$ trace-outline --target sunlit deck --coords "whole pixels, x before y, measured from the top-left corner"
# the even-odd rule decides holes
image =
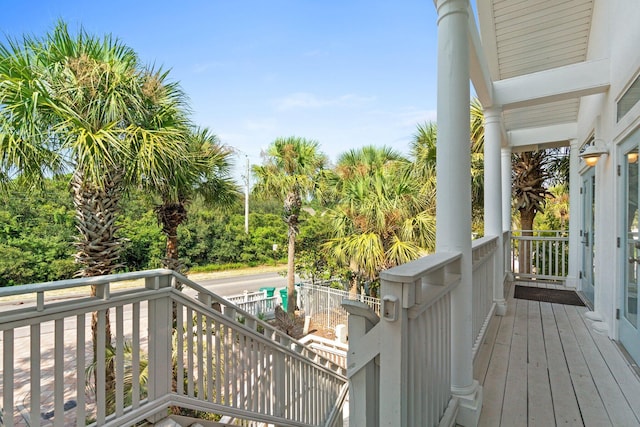
[[[490,324],[485,342],[479,350],[474,367],[474,375],[483,385],[484,400],[480,421],[481,426],[609,426],[640,426],[640,380],[613,341],[592,331],[588,320],[583,315],[587,308],[514,299],[512,285],[508,291],[508,310],[504,317],[494,316]]]

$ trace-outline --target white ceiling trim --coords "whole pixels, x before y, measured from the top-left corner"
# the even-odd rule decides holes
[[[517,108],[537,105],[605,92],[608,90],[610,84],[609,67],[609,59],[603,59],[574,64],[493,82],[495,103],[506,108]]]
[[[470,78],[474,87],[477,96],[482,105],[487,108],[493,105],[494,101],[494,95],[493,85],[485,55],[473,11],[469,6],[469,23],[468,34],[470,47],[469,51],[470,67]]]
[[[541,127],[513,130],[507,132],[509,144],[515,151],[527,151],[532,147],[541,148],[543,145],[546,149],[551,146],[560,146],[569,145],[569,141],[577,138],[578,132],[577,123],[573,122]]]

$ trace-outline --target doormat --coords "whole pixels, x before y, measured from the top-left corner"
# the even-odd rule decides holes
[[[514,298],[535,301],[569,305],[578,306],[585,306],[585,305],[575,291],[567,290],[561,290],[515,285]]]

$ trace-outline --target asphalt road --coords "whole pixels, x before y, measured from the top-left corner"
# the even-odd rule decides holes
[[[276,273],[265,273],[243,276],[237,276],[218,279],[194,280],[200,285],[221,296],[229,296],[242,294],[245,289],[250,292],[257,291],[262,287],[272,287],[281,288],[286,286],[286,277],[283,277]]]

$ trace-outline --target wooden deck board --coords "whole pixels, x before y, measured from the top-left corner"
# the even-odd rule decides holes
[[[560,337],[564,351],[564,355],[569,371],[574,390],[581,413],[583,421],[585,426],[611,426],[605,407],[600,398],[584,358],[576,337],[571,326],[569,319],[565,310],[565,306],[554,304],[553,309]]]
[[[582,313],[576,307],[564,306],[569,318],[583,353],[600,396],[607,410],[609,418],[614,426],[627,426],[640,425],[640,421],[636,417],[633,411],[629,406],[620,388],[612,375],[610,370],[592,338],[589,332],[589,327],[585,323]]]
[[[634,375],[630,375],[628,366],[626,360],[619,349],[613,346],[608,338],[589,329],[591,335],[599,350],[605,359],[610,370],[624,395],[626,400],[638,419],[640,419],[640,393],[637,391],[640,390],[640,378]]]
[[[528,417],[527,410],[527,314],[528,304],[526,301],[514,300],[515,306],[515,320],[512,333],[510,354],[502,409],[501,424],[507,426],[526,426]]]
[[[475,376],[483,382],[483,408],[479,422],[479,426],[486,427],[491,427],[499,425],[500,423],[507,371],[510,353],[510,338],[513,330],[513,326],[515,318],[514,314],[515,310],[513,306],[509,306],[505,315],[501,317],[496,317],[495,322],[490,322],[498,326],[493,347],[486,346],[482,351],[486,351],[491,350],[487,371]],[[505,339],[509,336],[509,340]]]
[[[588,320],[584,318],[585,308],[513,299],[513,285],[508,290],[508,304],[506,316],[496,316],[490,324],[485,343],[481,346],[474,366],[476,378],[483,384],[483,410],[479,425],[488,427],[497,426],[640,426],[640,380],[631,369],[614,342],[592,331]]]
[[[540,303],[532,301],[528,302],[528,325],[527,334],[528,348],[527,381],[528,388],[527,392],[528,402],[528,426],[534,426],[547,427],[551,425],[555,422],[547,362],[545,345],[543,337],[542,325],[540,311]]]
[[[546,352],[548,363],[549,376],[551,391],[551,396],[554,408],[561,408],[561,410],[554,409],[555,421],[556,425],[579,426],[583,425],[582,419],[566,361],[555,318],[551,304],[547,303],[541,303],[540,308]]]

